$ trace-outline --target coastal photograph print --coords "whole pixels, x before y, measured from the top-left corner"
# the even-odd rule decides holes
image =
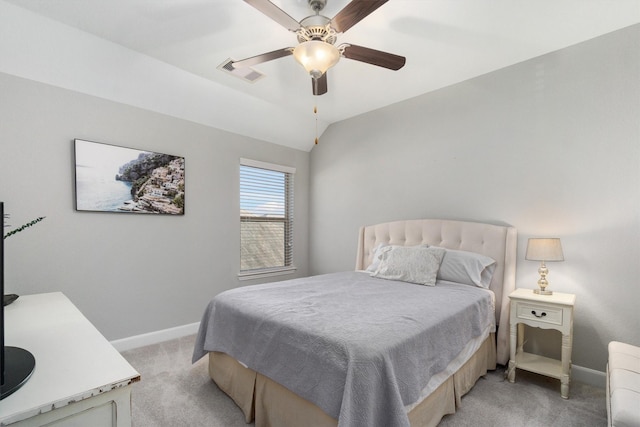
[[[76,210],[83,211],[183,215],[185,198],[185,161],[184,157],[129,148],[83,140],[74,139],[75,159],[75,176]]]

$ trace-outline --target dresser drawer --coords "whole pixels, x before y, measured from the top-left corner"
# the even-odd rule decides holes
[[[563,312],[562,308],[551,307],[527,303],[517,302],[516,313],[516,317],[519,319],[533,320],[539,322],[557,325],[562,325],[563,321]]]

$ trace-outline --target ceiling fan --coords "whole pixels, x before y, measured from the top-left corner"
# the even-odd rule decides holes
[[[337,34],[345,32],[389,0],[353,0],[348,4],[332,19],[320,15],[320,11],[325,7],[327,0],[307,0],[310,7],[316,14],[309,16],[299,22],[268,0],[243,0],[290,31],[296,33],[299,44],[295,47],[288,47],[229,63],[235,69],[241,69],[272,60],[291,55],[308,71],[312,79],[313,95],[321,95],[327,93],[327,70],[336,64],[341,57],[363,62],[393,70],[398,70],[404,66],[406,61],[405,57],[400,56],[365,47],[345,43],[336,47]]]

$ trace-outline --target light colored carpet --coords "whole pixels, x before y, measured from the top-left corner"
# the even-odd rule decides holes
[[[141,375],[141,381],[133,385],[132,400],[132,427],[180,427],[184,426],[195,427],[201,426],[214,427],[245,427],[252,424],[245,423],[243,413],[228,396],[218,388],[208,375],[208,358],[204,358],[192,365],[191,360],[195,339],[195,335],[123,352],[121,353]]]
[[[132,396],[133,427],[176,427],[180,426],[235,427],[246,427],[254,424],[246,424],[242,413],[235,403],[222,392],[208,376],[207,357],[192,365],[191,356],[195,339],[194,335],[121,353],[141,375],[141,381],[134,384]],[[463,397],[462,405],[454,415],[443,417],[440,427],[571,427],[606,426],[605,390],[575,382],[571,384],[570,399],[564,400],[559,395],[559,381],[521,371],[517,372],[516,383],[512,384],[504,379],[504,370],[500,369],[480,379],[468,395]]]
[[[445,416],[439,425],[441,427],[488,427],[492,426],[519,427],[607,427],[607,419],[605,390],[575,381],[571,382],[569,399],[562,399],[560,395],[560,384],[558,380],[520,370],[516,371],[516,383],[510,383],[504,377],[504,369],[500,368],[479,379],[473,389],[462,398],[462,405],[453,415]]]

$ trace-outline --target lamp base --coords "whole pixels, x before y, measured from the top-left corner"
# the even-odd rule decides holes
[[[553,291],[547,290],[538,289],[534,289],[533,291],[535,294],[544,295],[552,295],[553,293]]]
[[[16,391],[23,385],[24,385],[31,376],[35,368],[35,358],[29,351],[16,347],[5,347],[4,351],[5,373],[4,383],[1,386],[1,394],[0,399],[3,399]]]

